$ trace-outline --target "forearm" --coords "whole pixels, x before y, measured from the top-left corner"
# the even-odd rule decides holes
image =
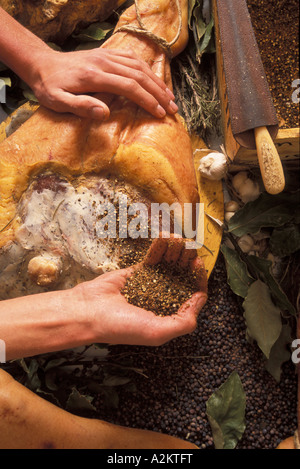
[[[17,74],[21,78],[27,83],[32,80],[32,76],[35,72],[34,65],[38,63],[39,59],[44,52],[51,50],[48,45],[24,27],[1,8],[0,9],[0,60]]]
[[[72,290],[62,292],[52,292],[4,301],[0,302],[0,339],[4,341],[6,346],[6,360],[10,360],[25,357],[67,349],[83,345],[90,345],[93,341],[92,332],[92,328],[84,312],[84,309],[76,307],[72,297]]]
[[[181,440],[174,437],[144,430],[132,429],[110,424],[101,420],[84,418],[74,415],[43,399],[16,381],[6,373],[0,369],[0,449],[115,449],[127,449],[131,448],[148,449],[168,448],[181,449],[196,449],[196,447],[185,440]]]

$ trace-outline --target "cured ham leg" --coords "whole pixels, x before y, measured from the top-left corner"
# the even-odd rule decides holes
[[[82,194],[91,174],[96,174],[111,185],[125,184],[140,194],[139,200],[146,200],[150,203],[176,204],[175,217],[181,218],[183,204],[191,204],[194,208],[199,199],[190,139],[179,115],[166,117],[161,120],[156,119],[135,104],[122,97],[110,95],[100,96],[110,105],[111,113],[109,120],[102,123],[65,114],[60,114],[41,108],[14,133],[0,145],[0,247],[10,261],[18,265],[16,257],[24,256],[24,249],[39,256],[44,249],[43,242],[48,244],[54,254],[65,257],[68,249],[72,251],[71,259],[90,269],[90,259],[78,260],[78,253],[72,252],[79,247],[77,232],[63,229],[61,225],[54,227],[55,239],[50,238],[44,227],[50,225],[63,212],[65,221],[68,215],[73,221],[79,213],[70,194],[74,188],[72,184],[76,181],[76,190]],[[138,4],[139,20],[135,7],[131,7],[121,16],[114,35],[104,44],[103,48],[125,50],[132,49],[140,58],[144,59],[171,89],[170,52],[174,56],[183,50],[188,40],[188,0],[158,0],[154,2],[149,0],[140,0]],[[32,189],[33,182],[44,174],[59,178],[57,182],[37,192],[42,195],[38,198]],[[144,28],[152,33],[158,41],[137,32],[122,29],[128,27],[141,29],[141,21]],[[56,204],[47,219],[45,213],[55,198]],[[99,274],[104,261],[99,259],[98,265],[91,270]],[[161,37],[167,44],[178,38],[169,50],[161,43]],[[36,215],[35,220],[29,219],[29,204]],[[57,244],[57,229],[62,235],[62,245]],[[37,220],[43,220],[41,225],[37,236]],[[55,189],[64,186],[59,197]],[[3,272],[7,260],[3,260]],[[50,202],[49,195],[50,188],[52,193]],[[86,232],[92,232],[90,225]],[[39,244],[33,244],[39,238]]]
[[[18,130],[0,145],[0,299],[34,292],[33,285],[27,284],[26,274],[38,282],[37,288],[46,287],[52,278],[57,279],[68,254],[72,261],[95,273],[108,259],[95,263],[97,252],[104,249],[103,245],[97,247],[97,232],[94,245],[91,238],[98,227],[91,219],[97,220],[99,202],[106,197],[112,198],[119,192],[127,195],[130,201],[178,203],[196,203],[198,199],[190,139],[179,117],[167,117],[159,122],[136,106],[120,97],[106,96],[106,101],[110,103],[111,113],[110,119],[102,124],[68,115],[61,115],[41,108]],[[196,449],[191,443],[161,434],[116,426],[97,420],[83,419],[70,414],[41,399],[0,370],[0,431],[1,435],[0,448],[86,448],[133,449],[137,448],[168,449]],[[115,34],[103,47],[125,49],[130,48],[147,61],[166,82],[171,85],[170,66],[166,51],[150,39],[123,31]],[[180,23],[176,0],[140,0],[139,5],[143,22],[147,29],[169,42],[176,36]],[[187,0],[181,0],[183,27],[178,40],[172,48],[174,56],[183,49],[187,40]],[[135,9],[131,8],[122,17],[117,28],[127,24],[138,26]]]

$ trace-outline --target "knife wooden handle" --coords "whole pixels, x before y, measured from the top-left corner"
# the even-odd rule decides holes
[[[285,178],[281,160],[277,150],[268,130],[266,127],[260,127],[255,129],[255,134],[257,153],[262,177],[265,188],[267,192],[274,195],[283,191],[285,187]]]

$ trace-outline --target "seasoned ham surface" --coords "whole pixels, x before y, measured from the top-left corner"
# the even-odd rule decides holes
[[[71,183],[66,179],[50,173],[45,173],[36,178],[22,197],[17,210],[18,224],[14,240],[0,250],[0,300],[56,289],[64,289],[73,287],[81,281],[91,279],[100,274],[127,266],[141,260],[150,244],[149,227],[150,202],[131,186],[114,180],[92,176],[76,179]],[[130,207],[144,209],[140,215],[138,211],[130,213]],[[131,237],[127,234],[131,229]]]
[[[142,201],[146,204],[157,203],[178,204],[181,208],[186,202],[195,206],[199,199],[190,138],[179,116],[167,116],[161,120],[156,119],[135,104],[122,97],[110,95],[100,96],[109,104],[111,111],[109,120],[102,123],[65,114],[58,114],[42,107],[15,132],[0,145],[0,299],[42,291],[52,288],[66,288],[100,273],[120,267],[122,254],[118,240],[102,239],[99,235],[99,215],[97,211],[104,198],[115,199],[125,189],[130,201]],[[132,49],[140,57],[148,62],[171,89],[170,58],[166,50],[151,39],[129,32],[117,32],[104,44],[103,48]],[[148,30],[169,42],[176,36],[180,23],[176,0],[139,0],[139,6],[143,23]],[[188,0],[181,0],[182,27],[180,37],[171,49],[174,56],[183,50],[188,40],[187,16]],[[126,25],[140,27],[134,5],[122,15],[116,29]],[[146,247],[141,240],[130,240],[121,250],[136,250],[140,242],[141,250]]]

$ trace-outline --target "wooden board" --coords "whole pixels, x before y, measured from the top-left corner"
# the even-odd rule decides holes
[[[194,152],[194,161],[200,197],[200,203],[204,203],[204,246],[198,251],[198,255],[203,259],[209,277],[212,272],[218,257],[223,234],[223,229],[215,220],[219,220],[222,224],[224,220],[224,208],[223,187],[221,181],[212,181],[202,176],[198,170],[201,158],[202,158],[211,152],[206,146],[203,140],[195,136],[191,138]]]

